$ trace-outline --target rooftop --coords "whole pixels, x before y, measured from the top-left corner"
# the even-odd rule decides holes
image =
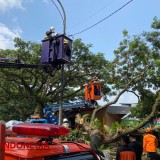
[[[128,114],[130,111],[130,107],[125,105],[126,106],[109,106],[107,109],[108,113],[113,114]]]

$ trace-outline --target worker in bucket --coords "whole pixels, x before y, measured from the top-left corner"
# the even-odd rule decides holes
[[[46,32],[45,39],[49,39],[57,35],[57,33],[55,33],[55,30],[53,26],[51,26],[49,31]]]

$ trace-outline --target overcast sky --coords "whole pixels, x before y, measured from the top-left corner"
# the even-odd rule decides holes
[[[40,43],[50,26],[55,26],[56,32],[61,33],[63,32],[63,23],[60,15],[58,11],[51,0],[0,0],[0,48],[5,49],[9,48],[13,48],[13,39],[18,36],[27,41],[34,41]],[[122,41],[122,32],[124,29],[128,30],[130,35],[139,34],[145,31],[149,31],[152,20],[156,16],[160,19],[160,0],[134,0],[121,10],[106,20],[89,30],[78,35],[74,36],[74,39],[81,38],[83,42],[93,44],[92,51],[93,53],[101,52],[105,54],[106,59],[110,60],[114,58],[113,52],[118,46],[121,39]],[[65,0],[61,0],[66,12],[67,24],[66,31],[68,35],[76,33],[91,26],[109,15],[125,4],[131,0]],[[137,102],[137,98],[131,94],[125,94],[120,98],[119,102],[125,102],[132,103]],[[56,0],[52,0],[57,4],[58,8],[59,6]]]

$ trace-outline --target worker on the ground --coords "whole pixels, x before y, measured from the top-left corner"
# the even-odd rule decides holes
[[[146,128],[146,135],[144,135],[143,140],[143,149],[144,153],[148,153],[148,155],[150,158],[150,160],[160,160],[160,155],[156,153],[156,152],[158,145],[158,141],[156,137],[157,136],[152,135],[151,128],[147,127],[149,128]]]
[[[100,79],[96,76],[94,76],[93,80],[90,82],[98,82],[99,80]]]
[[[67,118],[65,118],[64,117],[62,126],[69,128],[69,122]]]
[[[136,160],[136,155],[135,151],[131,148],[130,148],[128,144],[129,144],[129,137],[127,136],[122,136],[121,139],[120,144],[121,142],[121,147],[117,149],[116,158],[116,160]]]
[[[130,147],[135,151],[136,155],[136,160],[141,160],[141,157],[143,152],[143,148],[141,144],[137,141],[137,136],[134,134],[130,134],[129,137],[129,142],[130,140],[129,147]]]
[[[50,27],[50,30],[46,32],[45,40],[46,39],[48,39],[53,37],[57,35],[57,33],[55,33],[55,31],[54,27]]]

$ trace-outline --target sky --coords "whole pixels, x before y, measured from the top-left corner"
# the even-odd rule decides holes
[[[0,49],[13,49],[14,47],[13,40],[15,37],[19,37],[26,41],[32,41],[40,43],[44,37],[47,30],[53,25],[57,33],[63,33],[63,22],[61,17],[54,3],[61,9],[57,1],[58,0],[0,0]],[[135,35],[140,34],[144,31],[149,31],[153,19],[156,15],[160,19],[160,0],[134,0],[122,9],[104,21],[100,23],[94,27],[80,34],[74,36],[73,39],[81,38],[85,44],[91,44],[94,46],[90,49],[93,53],[102,52],[107,60],[112,60],[114,57],[113,51],[118,47],[119,43],[123,38],[122,32],[124,29],[128,30],[130,35]],[[67,35],[72,35],[85,29],[93,25],[108,16],[115,11],[121,7],[130,0],[60,0],[65,10],[66,16],[66,31]],[[137,98],[132,94],[127,93],[120,97],[119,103],[137,103]],[[100,103],[103,104],[102,100]]]

